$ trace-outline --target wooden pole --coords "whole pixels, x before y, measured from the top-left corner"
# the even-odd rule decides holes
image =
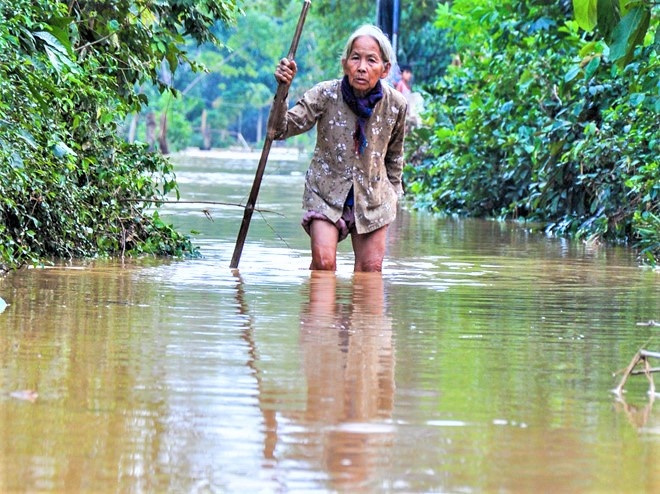
[[[289,84],[279,83],[269,116],[267,127],[267,133],[250,194],[245,207],[244,215],[238,235],[234,251],[230,265],[232,269],[238,268],[238,266],[249,227],[251,218],[256,202],[261,182],[276,129],[275,126],[280,121],[283,116],[280,111],[281,107],[281,102],[285,100],[288,93]],[[311,0],[305,0],[302,9],[289,51],[287,58],[293,60],[295,55],[308,10],[311,4]]]

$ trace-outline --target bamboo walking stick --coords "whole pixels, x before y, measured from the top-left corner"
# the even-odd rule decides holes
[[[245,207],[244,215],[238,235],[230,266],[233,270],[238,266],[249,227],[250,222],[255,206],[261,182],[275,133],[275,124],[282,119],[281,108],[281,102],[285,100],[289,88],[289,84],[279,83],[269,116],[268,121],[266,138],[264,144],[249,197]],[[289,51],[287,57],[290,60],[294,59],[298,44],[301,35],[307,12],[311,4],[311,0],[305,0],[302,9]]]

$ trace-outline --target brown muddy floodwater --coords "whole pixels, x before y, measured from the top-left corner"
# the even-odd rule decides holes
[[[269,162],[238,272],[228,267],[244,209],[231,206],[186,203],[168,207],[166,216],[182,231],[194,230],[203,258],[186,260],[81,261],[13,273],[1,280],[0,325],[0,492],[232,493],[236,492],[567,493],[660,493],[660,412],[644,376],[631,376],[620,399],[611,392],[621,378],[612,374],[626,366],[639,348],[660,351],[660,273],[637,265],[634,252],[547,238],[523,225],[441,219],[404,210],[390,232],[388,254],[382,275],[353,275],[350,245],[342,245],[337,274],[309,273],[308,241],[299,225],[304,162]],[[256,161],[177,158],[182,200],[244,203],[251,185]]]

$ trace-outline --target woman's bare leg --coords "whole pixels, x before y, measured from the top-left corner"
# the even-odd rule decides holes
[[[365,234],[352,233],[351,237],[355,258],[354,272],[381,272],[386,249],[387,229],[387,225],[375,231]]]
[[[312,259],[310,266],[310,270],[325,270],[336,271],[336,255],[339,236],[339,232],[333,224],[327,221],[315,219],[310,223],[310,231]]]

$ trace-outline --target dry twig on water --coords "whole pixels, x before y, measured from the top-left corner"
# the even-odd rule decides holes
[[[660,372],[660,368],[652,368],[650,365],[649,358],[660,358],[660,352],[654,352],[642,349],[640,349],[635,355],[628,366],[623,372],[622,378],[618,386],[613,390],[617,395],[621,395],[626,382],[631,375],[635,375],[644,374],[649,382],[649,394],[654,397],[655,394],[655,385],[653,380],[652,373],[656,372]],[[641,363],[643,363],[645,369],[641,370],[635,370],[635,367]]]

